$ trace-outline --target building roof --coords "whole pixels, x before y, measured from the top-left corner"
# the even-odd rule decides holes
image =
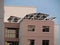
[[[22,7],[31,8],[37,8],[34,6],[14,6],[10,5],[12,6],[8,5],[3,6],[6,7],[20,7],[24,8]]]
[[[48,14],[40,13],[30,13],[32,14],[27,14],[23,19],[22,18],[20,22],[25,19],[32,20],[52,20],[56,18],[57,17],[53,17],[47,18],[49,15]]]

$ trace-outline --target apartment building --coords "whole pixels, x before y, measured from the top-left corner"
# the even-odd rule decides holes
[[[36,8],[34,7],[24,7],[20,6],[22,7],[14,6],[5,6],[4,8],[3,1],[3,0],[0,1],[2,5],[0,5],[0,45],[53,45],[58,44],[54,42],[57,42],[54,40],[58,39],[54,37],[56,37],[56,32],[54,32],[54,29],[56,31],[56,25],[54,23],[53,19],[55,19],[55,17],[48,18],[46,18],[50,15],[41,13],[36,13]],[[55,29],[54,27],[55,25]]]
[[[19,22],[20,23],[16,23],[18,22],[18,17],[12,16],[11,15],[8,19],[9,22],[5,22],[5,45],[54,45],[54,23],[53,19],[55,19],[55,17],[49,18],[48,19],[46,18],[50,15],[47,14],[39,13],[34,13],[30,14],[24,15],[26,16],[22,18]],[[17,18],[17,22],[16,20]],[[13,20],[13,21],[12,22],[12,20]]]
[[[54,18],[46,19],[48,16],[47,14],[38,13],[34,13],[32,14],[27,15],[21,20],[20,25],[20,29],[19,33],[20,31],[19,35],[20,41],[20,45],[54,45],[54,21],[51,20]]]
[[[36,8],[34,7],[28,7],[20,6],[22,7],[14,6],[4,6],[4,0],[0,0],[0,45],[58,45],[58,26],[54,24],[54,20],[53,22],[51,18],[49,19],[45,19],[46,17],[44,16],[45,17],[44,19],[43,16],[39,17],[40,16],[36,16],[39,15],[41,15],[41,12],[40,14],[38,13],[36,14]],[[12,22],[10,19],[7,18],[12,17],[13,17],[13,18]],[[20,17],[16,20],[17,19],[14,20],[15,17]],[[30,17],[32,17],[33,18],[29,18],[30,16],[31,15],[35,15]],[[18,19],[21,19],[21,22],[20,20],[17,22]],[[48,14],[42,14],[42,15],[46,15]],[[29,14],[27,17],[26,14]],[[35,14],[30,14],[33,13]]]

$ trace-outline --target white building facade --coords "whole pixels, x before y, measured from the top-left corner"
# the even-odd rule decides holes
[[[25,6],[5,6],[4,9],[5,9],[4,22],[8,22],[8,20],[7,20],[10,16],[14,16],[22,18],[27,14],[34,13],[36,13],[36,8],[35,7]]]

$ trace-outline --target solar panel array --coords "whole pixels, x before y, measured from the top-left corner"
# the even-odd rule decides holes
[[[54,17],[48,18],[49,15],[48,14],[38,13],[33,13],[31,14],[27,14],[23,19],[22,17],[22,21],[24,19],[35,20],[52,20],[56,18],[57,17]],[[21,18],[14,16],[10,16],[8,19],[9,22],[18,22]]]
[[[29,14],[24,17],[24,19],[35,20],[52,20],[56,18],[57,17],[46,18],[50,15],[47,14],[39,13],[31,13],[33,14]]]
[[[14,16],[10,16],[8,19],[9,22],[19,22],[17,21],[21,18]]]

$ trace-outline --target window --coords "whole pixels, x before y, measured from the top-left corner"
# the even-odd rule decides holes
[[[43,32],[49,32],[49,26],[43,26]]]
[[[35,25],[28,25],[28,31],[35,31]]]
[[[42,40],[42,45],[49,45],[49,40]]]
[[[5,45],[19,45],[19,42],[17,41],[9,41],[5,42]]]
[[[15,28],[6,28],[5,33],[5,37],[12,38],[18,38],[19,36],[19,30]]]
[[[35,40],[33,39],[29,39],[29,45],[34,45],[35,44]]]

